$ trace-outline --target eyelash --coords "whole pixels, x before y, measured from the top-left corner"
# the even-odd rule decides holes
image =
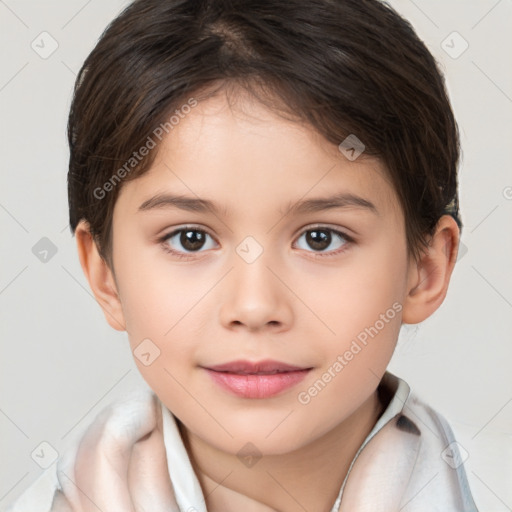
[[[348,246],[352,245],[356,241],[352,237],[341,231],[328,227],[329,226],[317,225],[319,226],[314,226],[301,232],[298,238],[308,232],[317,230],[320,231],[326,231],[339,236],[346,241],[344,245],[337,250],[324,253],[320,252],[312,252],[314,258],[322,258],[336,256],[346,251]],[[162,236],[158,240],[165,252],[171,254],[179,259],[189,260],[194,253],[195,252],[185,253],[171,249],[166,242],[177,234],[187,231],[196,231],[207,235],[213,238],[207,231],[196,226],[190,225],[192,226],[184,226],[180,228]],[[203,251],[195,251],[199,253]]]

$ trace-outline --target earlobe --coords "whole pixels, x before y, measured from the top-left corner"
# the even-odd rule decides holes
[[[453,269],[456,261],[459,242],[459,229],[455,220],[450,215],[445,215],[440,218],[428,248],[424,251],[419,261],[411,263],[409,270],[407,295],[404,301],[403,308],[402,323],[415,324],[421,322],[433,314],[444,301]]]
[[[75,233],[79,258],[84,273],[89,283],[91,289],[97,301],[101,307],[107,321],[111,327],[117,330],[122,331],[126,330],[125,322],[120,300],[112,271],[100,254],[97,246],[90,232],[88,223],[82,220],[77,226]]]

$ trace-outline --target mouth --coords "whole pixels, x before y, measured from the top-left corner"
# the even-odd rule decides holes
[[[272,360],[266,360],[257,362],[253,362],[245,360],[239,360],[217,365],[206,368],[214,371],[241,374],[272,374],[295,371],[304,370],[308,368],[291,365],[283,362]]]
[[[303,380],[312,368],[308,367],[300,367],[277,361],[266,360],[261,362],[238,361],[207,367],[203,367],[215,383],[220,386],[223,390],[240,397],[247,398],[268,398],[276,395],[296,385]]]

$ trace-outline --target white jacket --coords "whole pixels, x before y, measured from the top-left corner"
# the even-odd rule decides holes
[[[406,382],[387,371],[379,386],[380,392],[391,398],[387,407],[357,452],[341,485],[338,497],[333,505],[331,512],[472,512],[478,512],[471,494],[463,464],[465,451],[455,440],[452,430],[445,419],[414,395]],[[207,512],[202,491],[179,432],[175,418],[157,397],[157,402],[162,409],[163,435],[169,474],[175,497],[173,512]],[[8,510],[8,512],[66,512],[72,510],[56,504],[63,488],[59,471],[73,467],[73,455],[76,451],[76,445],[55,463],[32,484]],[[145,409],[144,404],[156,398],[152,392],[143,393],[137,392],[126,399],[110,405],[129,422],[135,422]]]

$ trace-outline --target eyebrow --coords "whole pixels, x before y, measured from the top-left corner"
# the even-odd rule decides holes
[[[339,193],[328,197],[315,198],[299,201],[295,203],[291,202],[287,205],[287,213],[298,214],[303,214],[324,211],[332,209],[345,209],[354,208],[366,210],[379,216],[379,211],[371,201],[351,193]],[[205,199],[180,195],[164,194],[158,194],[145,201],[139,206],[138,211],[145,211],[166,208],[176,208],[187,211],[202,213],[212,212],[220,215],[220,208],[212,201]],[[225,215],[228,211],[224,208],[223,212]],[[281,209],[279,213],[284,213]]]

